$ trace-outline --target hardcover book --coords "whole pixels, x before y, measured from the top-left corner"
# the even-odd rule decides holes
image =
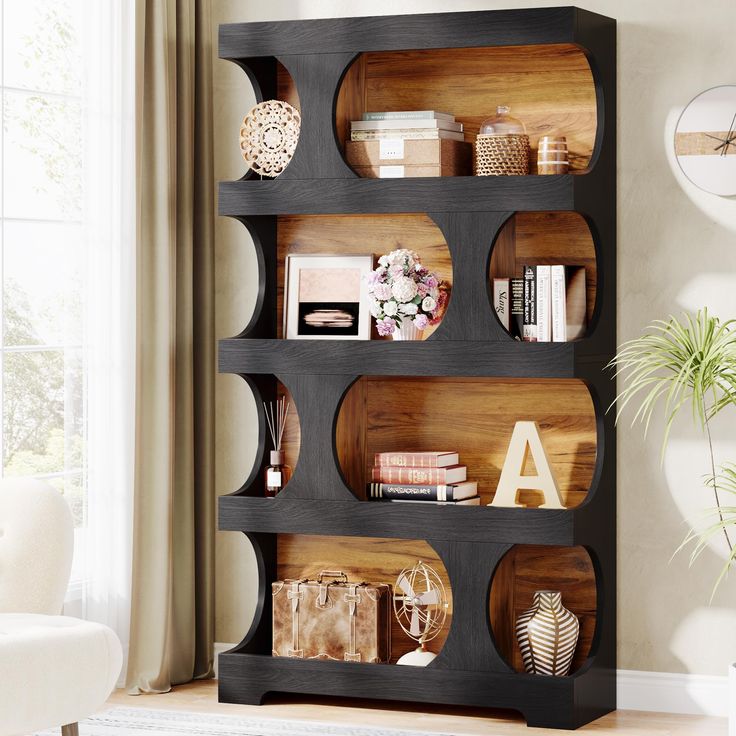
[[[351,131],[398,130],[434,130],[438,129],[459,132],[463,132],[463,124],[450,120],[424,119],[418,120],[392,119],[394,120],[351,121]]]
[[[524,313],[524,278],[511,278],[510,283],[511,302],[510,309],[510,331],[513,336],[519,339],[523,337]]]
[[[585,268],[581,266],[568,266],[556,265],[551,267],[552,307],[552,341],[557,342],[563,342],[580,338],[584,336],[587,322],[586,283],[586,277]]]
[[[393,111],[365,112],[362,116],[362,121],[397,120],[411,120],[434,119],[452,121],[456,120],[454,115],[447,113],[430,110],[412,110],[410,111]]]
[[[439,501],[408,499],[382,499],[378,502],[396,503],[415,504],[446,506],[475,505],[480,505],[480,496],[476,496],[469,498],[456,501]]]
[[[462,132],[458,132],[438,129],[423,129],[417,130],[395,129],[393,130],[355,130],[351,131],[351,141],[367,141],[392,139],[415,140],[450,140],[464,142],[464,136]]]
[[[404,484],[370,483],[367,488],[369,499],[393,499],[416,500],[445,501],[457,501],[477,495],[477,482],[465,482],[457,484],[438,484],[416,485]]]
[[[551,342],[551,267],[548,265],[537,265],[536,270],[536,316],[537,338],[537,342]]]
[[[523,270],[524,312],[523,317],[522,340],[533,342],[537,340],[537,316],[536,311],[537,307],[536,288],[536,267],[524,265]]]
[[[510,279],[506,278],[494,278],[493,283],[493,289],[494,309],[503,327],[508,331],[511,323],[510,316]]]
[[[394,466],[407,467],[434,468],[445,467],[459,464],[459,456],[457,452],[390,452],[376,453],[374,459],[374,465],[379,466]]]
[[[372,468],[372,481],[379,483],[420,484],[451,484],[465,481],[467,477],[467,467],[460,465],[453,465],[448,467],[430,468],[404,467],[398,466],[376,466]]]

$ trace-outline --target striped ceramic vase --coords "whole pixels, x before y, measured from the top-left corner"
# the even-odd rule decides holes
[[[518,617],[516,623],[516,633],[526,672],[534,674],[562,676],[568,675],[579,634],[579,622],[576,616],[562,605],[560,591],[537,591],[534,595],[532,607]]]

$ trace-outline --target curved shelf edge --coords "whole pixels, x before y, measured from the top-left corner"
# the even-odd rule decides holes
[[[251,532],[414,539],[418,537],[426,539],[465,542],[491,542],[501,544],[537,544],[567,546],[575,544],[575,510],[513,509],[484,506],[476,507],[459,507],[363,501],[338,501],[296,498],[268,498],[231,495],[219,497],[219,530]]]
[[[219,342],[219,371],[223,373],[252,374],[315,374],[447,376],[454,375],[470,377],[575,378],[575,357],[578,343],[526,343],[509,339],[482,342],[478,341],[428,340],[424,341],[340,340],[300,340],[228,338]]]
[[[341,214],[427,212],[478,212],[526,210],[574,210],[574,175],[482,177],[475,176],[377,179],[373,178],[325,178],[303,179],[281,178],[267,181],[251,180],[224,181],[219,183],[219,214],[236,217],[256,215]]]

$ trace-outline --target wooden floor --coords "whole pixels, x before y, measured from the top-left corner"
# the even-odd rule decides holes
[[[159,695],[130,696],[119,690],[109,700],[110,705],[149,708],[172,709],[242,715],[244,717],[305,720],[358,725],[413,729],[425,734],[442,733],[463,736],[469,735],[500,736],[554,734],[561,735],[560,731],[527,728],[522,719],[512,714],[478,709],[433,707],[365,701],[299,697],[272,697],[261,707],[218,704],[216,681],[205,681],[178,687],[170,693]],[[607,734],[612,733],[631,736],[725,736],[727,729],[726,720],[712,717],[685,716],[627,711],[617,711],[575,732],[582,733]]]

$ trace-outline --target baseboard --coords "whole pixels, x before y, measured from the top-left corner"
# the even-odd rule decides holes
[[[716,716],[727,717],[729,708],[728,677],[688,674],[619,670],[617,674],[617,700],[619,709]]]
[[[618,670],[617,675],[617,694],[618,708],[622,710],[631,710],[728,717],[729,700],[728,695],[728,677],[624,670]],[[215,643],[215,676],[218,677],[218,668],[217,655],[234,647],[234,644]]]

